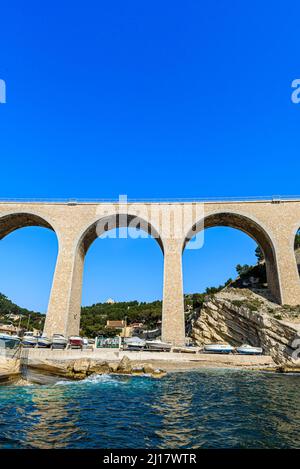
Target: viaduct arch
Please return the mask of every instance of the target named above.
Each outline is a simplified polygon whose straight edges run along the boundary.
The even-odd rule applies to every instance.
[[[268,287],[275,301],[280,304],[282,300],[280,280],[277,266],[276,253],[273,241],[264,227],[255,220],[241,213],[236,213],[233,211],[223,211],[207,215],[204,219],[197,222],[187,234],[184,243],[184,249],[191,238],[196,234],[203,229],[207,229],[215,227],[225,226],[240,230],[252,238],[261,248],[264,254],[266,265]]]
[[[145,231],[155,238],[161,248],[164,258],[162,338],[179,345],[185,343],[182,265],[182,253],[188,242],[195,234],[205,228],[216,226],[229,226],[243,231],[253,238],[259,243],[265,254],[269,287],[276,301],[281,304],[300,305],[300,283],[294,251],[294,241],[295,233],[300,225],[300,199],[271,200],[188,202],[123,203],[62,201],[52,202],[24,202],[4,201],[0,202],[0,240],[16,229],[27,226],[41,226],[54,230],[57,236],[59,248],[48,308],[45,326],[45,334],[61,333],[66,335],[79,334],[83,266],[85,254],[94,240],[109,229],[125,226],[133,226]]]

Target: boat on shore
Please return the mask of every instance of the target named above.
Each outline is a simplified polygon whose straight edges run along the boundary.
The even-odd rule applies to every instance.
[[[176,353],[181,353],[194,354],[198,352],[199,351],[199,347],[187,346],[176,346],[178,347],[173,347],[172,351]]]
[[[46,336],[40,336],[39,338],[38,336],[38,341],[37,343],[39,348],[49,348],[52,344],[52,340]]]
[[[130,350],[139,351],[144,349],[146,345],[146,341],[145,340],[138,337],[132,337],[128,338],[125,338],[124,341],[124,346],[126,350]]]
[[[60,334],[53,334],[52,339],[52,343],[51,348],[54,349],[65,349],[68,343],[68,340],[64,335]]]
[[[230,346],[232,345],[226,344],[217,343],[215,344],[209,344],[205,345],[203,349],[206,353],[225,354],[229,354],[233,352],[234,352],[234,347]]]
[[[84,339],[79,336],[70,336],[69,339],[68,344],[69,348],[71,348],[82,349],[84,344]]]
[[[0,348],[11,349],[17,348],[20,344],[20,338],[17,336],[13,336],[5,333],[1,333],[0,336]]]
[[[167,352],[171,351],[172,345],[172,344],[165,342],[161,342],[163,341],[156,339],[158,340],[147,340],[146,343],[145,349],[151,351],[163,351]]]
[[[236,348],[236,352],[239,354],[248,355],[262,355],[263,353],[263,349],[260,347],[254,347],[247,344],[243,344],[242,346]]]
[[[35,336],[33,332],[29,331],[28,331],[24,333],[22,340],[22,345],[26,347],[34,347],[36,346],[38,342],[38,338]]]

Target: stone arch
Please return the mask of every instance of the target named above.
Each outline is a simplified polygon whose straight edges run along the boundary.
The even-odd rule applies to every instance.
[[[86,227],[77,239],[75,243],[74,256],[74,262],[72,286],[72,292],[69,303],[70,313],[65,329],[73,334],[78,334],[80,329],[81,309],[82,283],[85,257],[89,249],[95,240],[106,232],[114,229],[126,227],[139,229],[144,231],[150,235],[158,244],[163,255],[164,249],[163,241],[157,229],[147,220],[138,215],[119,213],[114,213],[100,217],[89,223],[88,227]],[[76,311],[76,319],[72,312]]]
[[[96,239],[106,232],[117,228],[128,227],[136,228],[144,231],[156,240],[161,249],[162,253],[164,253],[164,248],[162,239],[156,228],[147,220],[137,215],[118,213],[101,217],[89,225],[81,235],[77,245],[77,248],[85,255],[92,244]]]
[[[276,302],[281,303],[282,298],[280,277],[277,262],[275,246],[273,241],[270,235],[260,222],[242,213],[227,211],[222,211],[209,214],[197,222],[190,228],[185,237],[183,244],[183,250],[184,250],[188,242],[198,233],[203,229],[221,226],[231,227],[232,228],[237,229],[245,233],[257,242],[263,251],[265,257],[266,265],[267,277],[269,289],[273,296]]]
[[[35,226],[47,228],[53,231],[57,234],[56,231],[50,222],[43,217],[34,213],[28,212],[14,212],[6,214],[0,216],[0,240],[4,238],[4,237],[18,229],[31,226]]]
[[[59,235],[53,224],[45,217],[33,212],[25,211],[14,211],[12,212],[7,212],[0,215],[0,240],[4,239],[7,236],[17,230],[28,227],[39,227],[46,228],[50,230],[55,233],[59,252]]]

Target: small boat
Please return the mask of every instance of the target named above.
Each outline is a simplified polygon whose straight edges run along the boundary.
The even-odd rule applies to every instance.
[[[153,340],[160,336],[161,334],[161,329],[157,328],[156,329],[148,330],[143,330],[142,333],[144,339],[147,340]]]
[[[38,339],[35,335],[34,337],[34,333],[30,331],[26,331],[28,332],[25,332],[23,337],[22,340],[22,345],[26,347],[34,347],[36,346],[38,342]]]
[[[124,340],[124,344],[127,350],[133,350],[138,351],[143,350],[146,344],[146,341],[138,337],[131,337],[129,338],[125,338]]]
[[[17,348],[20,344],[20,338],[17,336],[12,336],[8,334],[2,333],[0,335],[0,348],[3,348],[8,349],[6,348],[12,349]]]
[[[52,340],[46,336],[42,335],[41,337],[38,337],[38,347],[41,348],[47,348],[51,346],[52,344]]]
[[[69,339],[69,347],[72,348],[83,348],[84,342],[83,338],[82,338],[79,336],[70,336]]]
[[[243,345],[237,348],[236,347],[236,352],[240,354],[249,355],[262,355],[263,351],[264,350],[260,347],[254,347],[247,344],[243,344]]]
[[[221,344],[215,343],[217,344],[209,344],[205,345],[203,351],[209,353],[222,354],[228,354],[233,352],[234,351],[234,347],[233,347],[228,344]]]
[[[148,340],[150,341],[146,341],[146,349],[152,351],[170,351],[172,347],[172,344],[165,342],[160,341],[162,340]]]
[[[51,348],[56,349],[62,349],[66,348],[67,344],[68,344],[68,340],[64,335],[60,334],[53,334],[52,339],[52,343]]]
[[[185,346],[180,347],[174,347],[172,351],[176,353],[188,353],[193,354],[197,353],[199,349],[198,347],[187,346]]]

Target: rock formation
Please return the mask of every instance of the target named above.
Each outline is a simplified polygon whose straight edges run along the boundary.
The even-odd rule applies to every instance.
[[[227,288],[212,296],[207,296],[201,309],[190,318],[191,335],[197,345],[201,345],[216,342],[227,342],[235,346],[247,343],[253,346],[261,346],[266,354],[270,354],[276,364],[285,366],[300,367],[300,321],[300,307],[294,307],[280,306],[247,289],[241,289]]]
[[[141,364],[137,365],[133,364],[127,356],[124,356],[121,361],[111,363],[97,359],[85,358],[73,360],[37,359],[30,359],[27,366],[31,369],[37,370],[40,372],[47,373],[71,379],[81,380],[93,374],[109,374],[107,373],[138,375],[145,374],[150,375],[155,378],[164,377],[165,373],[162,369],[155,369],[149,364]]]
[[[18,358],[13,358],[2,356],[0,356],[0,381],[5,381],[13,379],[21,374],[20,373],[20,359]]]

